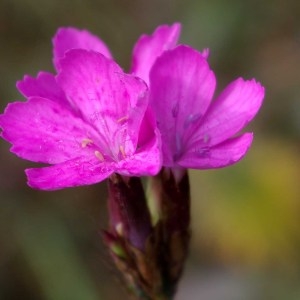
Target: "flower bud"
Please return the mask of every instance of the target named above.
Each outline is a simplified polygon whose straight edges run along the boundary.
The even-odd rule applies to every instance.
[[[119,175],[115,174],[108,179],[109,195],[108,205],[110,220],[110,231],[113,235],[118,236],[128,241],[130,244],[138,249],[143,250],[145,246],[146,239],[151,234],[151,221],[142,185],[140,178],[136,177],[124,178]]]

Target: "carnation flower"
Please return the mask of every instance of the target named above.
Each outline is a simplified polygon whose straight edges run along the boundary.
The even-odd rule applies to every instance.
[[[26,97],[26,102],[16,102],[8,105],[4,113],[0,117],[1,136],[12,144],[11,151],[22,158],[50,165],[26,170],[29,185],[36,188],[50,190],[96,183],[108,178],[109,197],[108,202],[110,225],[108,230],[103,232],[104,240],[131,293],[150,299],[170,299],[175,295],[178,282],[182,273],[189,246],[190,232],[190,190],[187,168],[204,169],[225,167],[239,161],[246,153],[252,143],[253,133],[239,133],[252,119],[260,108],[264,95],[264,89],[257,81],[238,78],[232,82],[212,101],[216,84],[216,78],[207,61],[209,49],[199,52],[186,45],[177,45],[180,32],[180,24],[176,23],[171,26],[164,25],[157,28],[152,35],[141,35],[134,48],[130,73],[126,74],[114,61],[108,48],[102,40],[85,30],[70,28],[60,28],[53,39],[53,61],[57,76],[41,71],[36,78],[27,76],[17,83],[18,90]],[[149,175],[147,198],[140,177]]]
[[[246,153],[252,143],[253,133],[247,133],[237,136],[235,135],[250,122],[260,108],[264,95],[264,88],[254,80],[249,81],[239,78],[233,82],[212,102],[216,84],[215,74],[211,71],[207,61],[209,49],[199,52],[187,46],[181,45],[176,47],[181,28],[180,24],[176,23],[170,26],[164,25],[160,26],[150,35],[142,35],[134,47],[130,72],[144,80],[150,88],[150,107],[154,113],[162,139],[163,166],[175,169],[185,168],[206,169],[224,167],[239,161]],[[99,51],[111,58],[109,50],[102,41],[86,31],[82,31],[72,28],[61,28],[53,40],[55,57],[62,57],[64,52],[69,48],[82,47]]]
[[[112,55],[103,41],[88,31],[74,28],[60,28],[53,38],[53,62],[58,73],[57,77],[47,72],[40,72],[36,78],[27,75],[16,84],[20,92],[27,98],[27,102],[10,103],[0,118],[1,136],[12,144],[11,151],[23,159],[53,165],[49,167],[30,169],[26,170],[29,185],[36,188],[51,190],[74,186],[91,184],[101,181],[116,172],[122,175],[133,176],[154,175],[161,169],[160,139],[152,113],[148,109],[148,88],[137,76],[147,82],[150,68],[157,57],[165,50],[175,46],[180,33],[180,24],[159,26],[152,36],[142,35],[134,48],[131,75],[124,74],[120,67],[112,60]]]
[[[27,76],[16,85],[28,100],[24,102],[16,102],[8,105],[4,114],[0,115],[0,125],[3,130],[2,137],[12,144],[11,151],[22,158],[52,165],[47,167],[26,170],[29,185],[36,188],[51,190],[67,187],[92,184],[101,181],[109,176],[114,172],[124,175],[131,176],[155,175],[161,167],[159,142],[151,114],[145,114],[148,103],[147,87],[143,81],[136,77],[124,73],[116,63],[97,52],[77,49],[69,51],[59,62],[59,72],[56,78],[49,73],[42,72],[35,78]]]
[[[236,136],[238,132],[248,124],[256,114],[260,107],[264,96],[264,88],[254,80],[249,81],[239,78],[230,83],[212,103],[211,101],[215,90],[216,82],[215,76],[207,61],[207,56],[187,46],[181,45],[171,50],[165,51],[155,62],[150,73],[150,105],[154,112],[162,140],[163,166],[175,169],[182,168],[205,169],[225,167],[238,161],[244,156],[251,144],[253,137],[253,133],[246,133]]]
[[[235,136],[256,114],[262,102],[264,91],[260,84],[254,81],[246,81],[240,78],[231,83],[218,97],[213,103],[211,101],[215,88],[215,77],[207,62],[208,53],[207,49],[200,53],[187,46],[176,46],[179,37],[181,26],[177,22],[171,26],[164,25],[157,28],[152,35],[141,35],[134,48],[130,75],[124,73],[114,61],[108,48],[102,40],[87,31],[73,28],[60,28],[53,39],[53,60],[58,76],[41,71],[36,78],[27,76],[16,84],[18,88],[28,101],[11,103],[0,117],[0,126],[3,130],[2,137],[12,144],[11,151],[21,157],[33,161],[53,165],[49,167],[26,170],[29,186],[44,189],[52,189],[96,183],[108,177],[114,172],[130,176],[155,175],[160,169],[162,165],[173,169],[190,168],[203,169],[223,167],[236,162],[244,156],[252,142],[252,132]]]

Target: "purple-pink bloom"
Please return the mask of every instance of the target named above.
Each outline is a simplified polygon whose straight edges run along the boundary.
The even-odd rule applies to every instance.
[[[252,142],[253,134],[248,132],[238,136],[235,135],[255,116],[261,105],[264,95],[264,88],[254,80],[246,81],[240,77],[228,85],[218,97],[211,103],[216,84],[215,76],[207,61],[207,51],[205,55],[189,47],[182,45],[165,52],[155,61],[150,73],[150,106],[153,110],[157,121],[157,125],[161,134],[162,142],[163,165],[172,168],[184,168],[205,169],[225,167],[238,161],[245,155]]]
[[[160,144],[151,114],[145,114],[148,104],[148,90],[146,84],[139,78],[124,73],[116,63],[97,52],[79,49],[68,51],[59,62],[59,71],[57,77],[45,72],[41,72],[36,79],[26,75],[17,85],[19,89],[28,100],[24,102],[16,102],[8,105],[4,114],[0,115],[0,126],[3,130],[1,136],[12,144],[11,151],[22,158],[52,165],[47,167],[26,170],[29,185],[36,188],[51,190],[67,187],[92,184],[101,181],[109,176],[114,172],[124,175],[131,176],[154,175],[158,172],[161,166]]]
[[[102,180],[115,172],[124,175],[155,175],[161,167],[161,151],[163,158],[163,166],[174,168],[197,168],[202,169],[223,167],[238,161],[246,152],[252,141],[252,133],[235,136],[254,116],[260,107],[265,91],[258,82],[238,79],[232,83],[211,103],[215,88],[215,77],[207,62],[208,48],[201,53],[187,46],[176,46],[181,28],[180,24],[176,23],[170,26],[164,25],[158,27],[152,35],[142,35],[134,46],[130,75],[124,73],[112,59],[112,55],[103,41],[87,31],[73,28],[60,28],[53,39],[53,60],[58,76],[45,72],[40,72],[37,78],[26,76],[16,84],[21,93],[29,100],[25,103],[19,102],[8,105],[4,114],[0,116],[0,126],[3,130],[2,137],[12,143],[11,151],[23,158],[52,165],[48,167],[27,170],[28,181],[31,186],[43,189],[53,189],[94,183]]]
[[[160,26],[150,35],[142,35],[134,47],[130,72],[144,80],[150,88],[150,107],[154,113],[162,138],[163,166],[177,168],[190,168],[203,169],[223,167],[235,163],[244,156],[251,144],[253,136],[251,132],[235,136],[255,115],[260,108],[264,95],[264,88],[254,80],[246,81],[240,78],[232,82],[212,103],[212,98],[215,90],[216,82],[215,75],[210,69],[207,60],[209,53],[207,48],[201,53],[187,46],[176,46],[180,33],[181,28],[180,24],[176,23],[170,26],[164,25]],[[71,28],[59,29],[54,40],[54,56],[58,56],[58,49],[63,49],[67,43],[69,48],[84,47],[88,49],[96,49],[111,58],[110,52],[101,40],[97,39],[90,33],[90,41],[87,42],[88,32]],[[73,44],[68,42],[61,46],[60,40],[73,41]]]
[[[108,48],[102,40],[87,31],[74,28],[59,28],[53,39],[53,63],[59,75],[55,76],[47,72],[40,72],[36,78],[27,76],[16,84],[18,89],[29,101],[9,104],[4,113],[0,117],[1,136],[12,144],[11,151],[22,158],[52,165],[47,167],[26,170],[29,185],[36,188],[52,190],[66,187],[91,184],[101,181],[116,172],[122,175],[137,176],[156,174],[161,167],[160,139],[153,114],[147,108],[149,99],[147,85],[135,76],[139,76],[147,82],[150,69],[154,61],[162,52],[175,46],[180,32],[180,23],[169,26],[164,25],[157,28],[152,36],[143,35],[135,45],[131,70],[132,75],[127,75],[111,60],[112,56]]]

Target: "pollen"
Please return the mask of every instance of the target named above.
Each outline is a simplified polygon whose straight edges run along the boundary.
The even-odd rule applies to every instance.
[[[121,154],[124,159],[126,158],[126,154],[123,146],[121,145],[119,148],[119,150]]]
[[[93,143],[93,141],[92,140],[88,138],[84,138],[81,143],[81,147],[84,148],[89,145]]]
[[[94,153],[97,158],[101,161],[104,161],[104,157],[102,153],[99,151],[95,151]]]
[[[128,120],[128,116],[124,116],[120,118],[117,120],[117,123],[121,123]]]

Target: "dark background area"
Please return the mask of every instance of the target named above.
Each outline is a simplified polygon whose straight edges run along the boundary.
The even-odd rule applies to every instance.
[[[254,143],[245,159],[238,164],[227,169],[191,172],[192,192],[193,236],[190,254],[184,276],[176,299],[197,300],[259,300],[300,299],[300,157],[299,153],[300,119],[300,6],[297,0],[236,1],[122,0],[105,1],[87,0],[51,0],[0,0],[0,112],[10,102],[22,99],[14,85],[25,74],[36,75],[39,70],[53,71],[51,39],[59,26],[71,26],[87,29],[101,37],[110,48],[115,58],[125,70],[129,69],[132,47],[141,33],[151,33],[159,24],[170,24],[176,21],[182,22],[181,43],[189,44],[197,49],[210,48],[210,63],[217,76],[219,91],[232,80],[239,76],[258,79],[266,88],[266,97],[262,108],[257,117],[247,129],[255,131]],[[0,140],[0,300],[91,300],[124,298],[124,291],[101,240],[100,231],[107,226],[106,197],[106,184],[102,183],[93,186],[67,189],[55,192],[36,191],[27,187],[24,169],[36,165],[19,159],[10,153],[8,143]]]

